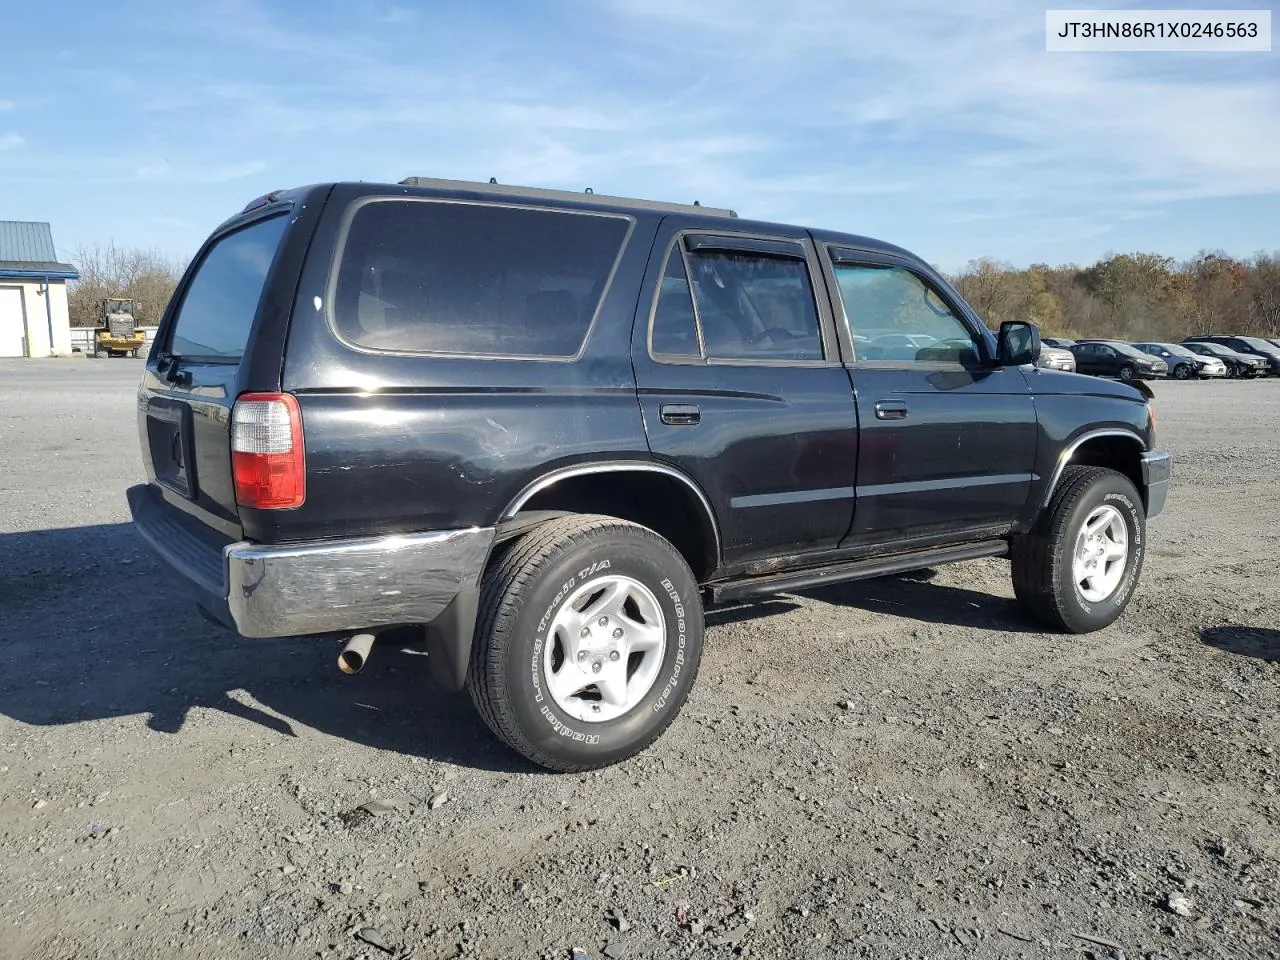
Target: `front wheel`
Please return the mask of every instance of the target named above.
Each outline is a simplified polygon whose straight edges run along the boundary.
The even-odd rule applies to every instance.
[[[1066,467],[1049,505],[1031,532],[1012,540],[1011,563],[1015,593],[1020,604],[1035,617],[1055,629],[1076,633],[1092,632],[1110,624],[1124,612],[1138,581],[1145,553],[1145,511],[1136,489],[1128,478],[1114,470],[1087,466]]]
[[[582,771],[610,765],[637,754],[657,739],[680,711],[698,672],[704,623],[697,582],[682,556],[664,539],[647,528],[611,517],[580,515],[550,521],[504,547],[488,567],[482,583],[479,614],[467,684],[473,703],[493,733],[532,762],[556,771]]]
[[[1136,374],[1135,368],[1131,365],[1126,364],[1120,368],[1119,377],[1122,381],[1128,382],[1133,380]]]
[[[1185,364],[1180,364],[1174,368],[1173,374],[1175,379],[1180,380],[1187,380],[1191,378],[1192,374],[1191,368]]]

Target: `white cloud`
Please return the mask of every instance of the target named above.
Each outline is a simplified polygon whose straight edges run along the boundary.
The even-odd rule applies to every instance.
[[[4,151],[20,147],[26,143],[25,138],[18,134],[10,132],[5,134],[0,135],[0,151]]]
[[[5,99],[0,99],[0,112],[10,111],[16,109],[17,104],[13,100]]]
[[[1012,159],[1050,158],[1060,190],[1097,180],[1101,172],[1113,191],[1135,191],[1124,200],[1145,203],[1202,197],[1280,192],[1280,90],[1257,72],[1247,79],[1213,76],[1212,61],[1185,59],[1175,75],[1157,55],[1048,54],[1044,51],[1043,10],[1004,0],[974,8],[950,3],[903,0],[889,9],[850,8],[820,0],[793,0],[781,9],[770,0],[607,0],[615,12],[651,42],[707,74],[720,71],[724,87],[764,114],[798,84],[812,91],[805,109],[828,119],[833,138],[860,142],[866,123],[883,122],[914,138],[922,164],[946,170],[949,161],[991,171],[987,182],[971,186],[992,191],[1032,179],[1043,190],[1038,163],[1020,169]],[[740,118],[741,108],[724,116],[725,124]]]

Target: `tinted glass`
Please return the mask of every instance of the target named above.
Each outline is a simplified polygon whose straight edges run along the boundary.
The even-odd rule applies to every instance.
[[[355,213],[343,248],[333,307],[334,322],[340,335],[356,345],[378,350],[418,353],[528,357],[569,357],[579,353],[628,230],[628,221],[619,217],[475,204],[394,201],[367,203]]]
[[[683,258],[679,249],[672,249],[661,282],[652,325],[652,350],[655,355],[682,357],[701,357],[691,291]]]
[[[975,338],[938,295],[923,280],[905,268],[873,265],[838,265],[835,270],[838,287],[859,360],[881,361],[977,364],[982,354]]]
[[[208,252],[186,290],[169,341],[169,351],[184,357],[237,361],[242,357],[270,267],[289,219],[286,215],[254,223],[220,239]]]
[[[1237,338],[1249,346],[1265,354],[1273,354],[1277,352],[1277,348],[1268,341],[1262,338],[1252,337],[1242,337]]]
[[[697,314],[708,359],[741,360],[816,361],[824,358],[816,307],[806,264],[803,260],[763,256],[755,253],[691,252],[689,256]]]

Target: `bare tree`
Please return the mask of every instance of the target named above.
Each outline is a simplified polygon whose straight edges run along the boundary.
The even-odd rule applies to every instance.
[[[186,266],[153,250],[117,247],[114,243],[79,248],[72,257],[80,274],[80,279],[71,283],[69,290],[69,310],[72,326],[97,326],[101,300],[112,297],[132,298],[138,302],[137,322],[144,325],[157,324]]]

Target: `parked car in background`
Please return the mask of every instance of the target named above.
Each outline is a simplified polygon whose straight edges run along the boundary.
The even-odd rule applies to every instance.
[[[1265,338],[1271,343],[1280,348],[1280,338]]]
[[[1077,372],[1099,376],[1114,377],[1125,381],[1162,378],[1168,373],[1168,366],[1164,361],[1149,356],[1124,342],[1111,340],[1078,341],[1071,349],[1076,359]]]
[[[1266,359],[1237,352],[1216,342],[1186,340],[1181,345],[1200,356],[1212,356],[1221,359],[1227,368],[1227,376],[1233,378],[1250,378],[1266,374]]]
[[[1041,339],[1042,347],[1046,345],[1061,349],[1069,349],[1076,344],[1077,341],[1066,338],[1047,337]]]
[[[1183,380],[1206,377],[1223,377],[1227,375],[1226,365],[1220,358],[1201,356],[1181,345],[1157,342],[1133,343],[1136,349],[1164,361],[1169,368],[1168,376],[1175,379]]]
[[[1262,358],[1266,364],[1262,373],[1280,376],[1280,348],[1263,338],[1258,337],[1242,336],[1207,335],[1188,338],[1184,341],[1214,342],[1242,354]]]
[[[1046,345],[1042,344],[1040,356],[1036,366],[1047,369],[1053,369],[1069,372],[1076,372],[1076,363],[1074,355],[1070,350]]]

